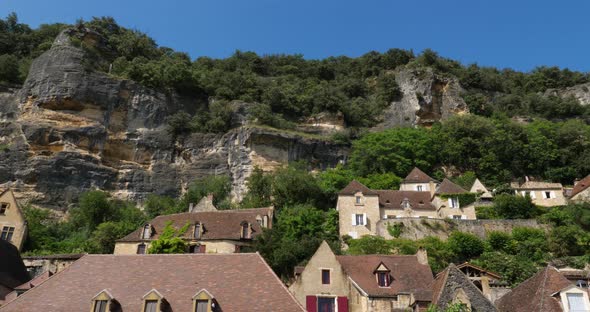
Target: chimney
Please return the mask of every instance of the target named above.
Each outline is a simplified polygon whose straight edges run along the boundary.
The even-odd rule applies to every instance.
[[[189,203],[189,211],[187,212],[192,212],[194,207],[194,203]]]
[[[428,265],[428,258],[426,249],[422,247],[420,247],[417,252],[416,255],[417,259],[419,263],[424,265]]]

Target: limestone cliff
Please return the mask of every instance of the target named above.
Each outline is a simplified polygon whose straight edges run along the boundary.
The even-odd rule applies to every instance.
[[[397,126],[429,126],[437,121],[445,119],[455,114],[463,114],[468,113],[468,108],[461,96],[462,88],[456,78],[441,75],[436,73],[431,69],[403,67],[395,71],[395,75],[396,81],[400,88],[403,95],[399,100],[392,102],[386,110],[384,114],[383,122],[375,128],[382,129]]]
[[[590,105],[590,83],[584,83],[586,84],[581,84],[570,87],[563,89],[550,89],[545,92],[546,97],[550,95],[559,96],[565,98],[569,97],[573,97],[579,101],[581,105]]]
[[[245,189],[244,182],[255,165],[268,169],[283,163],[303,159],[318,167],[333,166],[346,158],[348,147],[337,144],[256,127],[240,126],[224,134],[192,134],[175,138],[166,130],[165,121],[170,114],[182,110],[193,113],[202,105],[197,100],[171,93],[167,94],[146,88],[132,81],[119,79],[88,69],[85,51],[70,44],[66,33],[62,33],[50,49],[33,62],[27,79],[21,90],[4,88],[0,92],[0,187],[13,187],[19,196],[38,205],[64,210],[85,190],[97,188],[109,191],[119,198],[140,201],[151,193],[178,196],[191,181],[211,174],[228,175],[232,178],[234,198],[239,200]]]

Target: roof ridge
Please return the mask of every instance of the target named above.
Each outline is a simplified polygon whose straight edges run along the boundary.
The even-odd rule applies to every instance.
[[[233,256],[250,255],[254,255],[259,252],[241,252],[239,253],[186,253],[164,254],[87,254],[83,257],[89,256],[87,257],[108,257],[106,256],[113,257],[147,257],[164,256],[168,257],[173,256]]]

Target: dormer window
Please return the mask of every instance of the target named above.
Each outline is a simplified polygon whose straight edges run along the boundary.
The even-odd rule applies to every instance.
[[[362,205],[362,200],[361,196],[356,196],[355,199],[355,204],[358,205]]]
[[[381,287],[389,287],[390,283],[389,274],[389,272],[377,272],[378,285]]]
[[[147,239],[151,238],[152,234],[152,228],[150,224],[146,224],[143,229],[142,234],[142,239]]]
[[[401,204],[401,205],[403,209],[407,209],[411,208],[409,200],[406,198],[404,198]]]
[[[263,220],[261,216],[259,215],[257,215],[256,218],[256,220],[260,227],[261,227],[265,226],[263,224]]]
[[[2,202],[1,204],[0,202],[0,215],[5,215],[7,210],[9,207],[9,203]]]
[[[390,270],[382,263],[381,262],[377,268],[374,272],[379,287],[390,287],[391,281]]]
[[[251,237],[250,224],[244,221],[241,225],[241,238],[244,239],[250,239]]]
[[[94,312],[107,312],[113,310],[114,306],[116,302],[113,298],[113,297],[107,290],[103,290],[92,299],[92,307],[91,311]]]
[[[196,222],[194,226],[194,230],[193,237],[196,239],[201,239],[202,231],[202,224],[200,222]]]
[[[162,306],[165,300],[162,294],[157,291],[158,290],[153,289],[145,295],[143,297],[143,307],[142,312],[158,312],[162,310]]]
[[[215,297],[205,289],[203,289],[193,296],[193,310],[191,311],[198,312],[207,312],[214,311],[216,307]]]

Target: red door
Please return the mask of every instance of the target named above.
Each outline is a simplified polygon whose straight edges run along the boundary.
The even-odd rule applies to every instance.
[[[338,297],[337,300],[338,312],[348,312],[348,301],[347,297]]]

